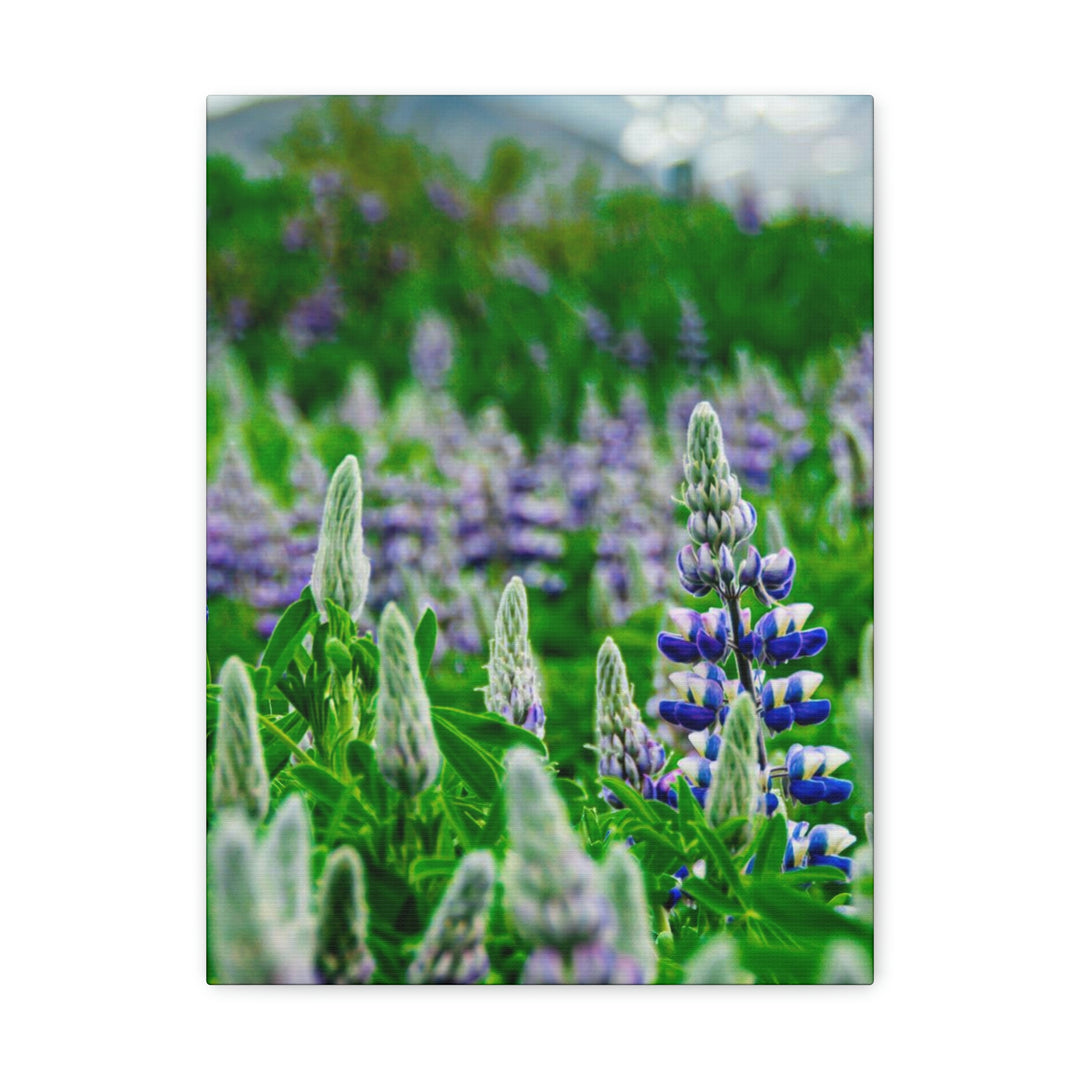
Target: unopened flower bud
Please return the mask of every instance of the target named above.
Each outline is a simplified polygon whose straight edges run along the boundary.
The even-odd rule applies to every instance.
[[[491,640],[488,670],[488,684],[485,690],[485,707],[517,725],[527,727],[543,738],[545,717],[540,698],[539,680],[528,637],[528,616],[527,597],[522,579],[514,576],[503,592],[496,616],[494,636]]]
[[[378,627],[380,656],[379,677],[379,694],[376,707],[376,746],[380,772],[390,785],[410,796],[415,796],[434,782],[440,769],[441,759],[430,714],[430,706],[416,652],[413,635],[404,617],[394,603],[389,603],[383,611]]]
[[[349,454],[337,468],[328,487],[319,539],[311,581],[312,593],[321,614],[327,616],[326,600],[331,600],[347,611],[354,620],[358,618],[364,606],[370,578],[370,561],[363,552],[362,505],[361,476],[357,459]]]
[[[336,984],[364,984],[370,980],[375,964],[367,947],[368,908],[365,895],[363,866],[354,848],[345,846],[334,851],[327,860],[320,895],[317,935],[316,964],[324,982]]]
[[[237,657],[230,657],[223,666],[221,678],[221,691],[215,748],[215,763],[212,798],[216,814],[232,806],[241,809],[256,823],[263,819],[269,806],[269,783],[258,726],[254,689],[246,668]]]
[[[473,851],[466,856],[457,869],[431,921],[416,958],[408,970],[408,983],[471,984],[482,982],[488,973],[489,964],[484,945],[488,916],[495,876],[494,859],[489,851]]]

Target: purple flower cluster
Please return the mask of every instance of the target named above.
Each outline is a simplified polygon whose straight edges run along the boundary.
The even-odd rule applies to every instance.
[[[874,361],[873,336],[868,332],[862,338],[859,347],[845,355],[843,372],[829,404],[829,413],[836,431],[830,439],[829,448],[838,481],[849,494],[854,506],[867,507],[873,505],[873,383]]]
[[[310,576],[314,547],[310,536],[305,534],[305,507],[294,513],[281,509],[255,481],[245,458],[237,447],[230,445],[214,480],[207,490],[207,592],[210,597],[222,595],[245,602],[257,611],[259,630],[268,632],[282,609],[297,598]]]
[[[704,321],[693,301],[680,300],[681,314],[678,338],[679,345],[678,356],[688,364],[691,371],[698,372],[708,358],[707,346],[708,342]]]
[[[345,312],[340,285],[331,279],[326,279],[315,292],[297,302],[285,321],[297,348],[304,349],[317,342],[333,340]]]
[[[525,288],[538,295],[545,295],[550,290],[550,276],[530,258],[523,254],[516,254],[507,257],[501,262],[500,270],[503,277]]]
[[[431,180],[427,184],[425,189],[429,200],[434,208],[452,221],[463,221],[468,213],[468,207],[463,198],[440,180]]]
[[[809,455],[813,445],[807,436],[807,417],[769,369],[759,364],[752,365],[744,354],[737,357],[737,377],[731,382],[722,386],[716,400],[716,410],[723,428],[726,452],[732,468],[748,487],[760,491],[769,490],[773,472],[779,465],[789,471]],[[701,399],[701,392],[694,388],[674,395],[669,412],[672,433],[684,432],[695,404]]]
[[[674,474],[657,469],[652,432],[643,400],[635,394],[627,394],[615,416],[605,413],[593,394],[588,398],[580,427],[580,441],[561,449],[560,470],[568,502],[567,527],[574,529],[590,528],[597,530],[596,613],[599,624],[620,623],[634,610],[662,597],[666,583],[665,555],[677,533],[668,509]]]

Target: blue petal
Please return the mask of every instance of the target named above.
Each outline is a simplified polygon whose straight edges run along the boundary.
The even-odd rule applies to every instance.
[[[690,642],[679,636],[662,631],[658,636],[657,643],[660,652],[668,659],[677,663],[686,663],[695,661],[699,659],[699,652],[694,643]]]
[[[698,803],[704,808],[707,795],[707,788],[693,786],[695,787],[691,787],[691,791]]]
[[[721,659],[726,651],[726,642],[722,643],[709,635],[703,630],[699,630],[695,638],[697,650],[704,659],[715,662]]]
[[[849,878],[851,877],[853,862],[852,858],[836,855],[809,855],[808,862],[808,866],[832,866],[842,870]]]
[[[824,780],[806,779],[792,779],[790,783],[790,790],[792,797],[805,804],[811,805],[821,801],[826,795],[826,786]]]
[[[780,637],[776,637],[766,642],[765,651],[767,658],[774,664],[790,660],[801,654],[800,650],[802,643],[800,639],[804,636],[797,633],[793,633]]]
[[[827,803],[834,804],[844,801],[850,796],[853,790],[853,785],[851,781],[830,777],[824,777],[819,782],[825,785],[826,790],[824,798]]]
[[[831,710],[830,700],[824,699],[796,703],[789,707],[793,712],[795,722],[801,725],[809,725],[821,723],[828,718]]]
[[[828,639],[827,631],[823,628],[815,628],[808,631],[804,631],[799,635],[801,639],[799,657],[809,657],[820,653],[827,643]]]
[[[722,744],[722,739],[718,734],[714,733],[709,736],[706,744],[703,756],[710,761],[716,761]]]
[[[792,706],[783,706],[765,711],[764,716],[765,723],[771,731],[778,732],[785,731],[791,727],[795,719],[795,714]]]
[[[659,708],[661,717],[668,722],[691,731],[701,731],[710,726],[717,718],[716,710],[702,706],[679,701],[661,701]]]

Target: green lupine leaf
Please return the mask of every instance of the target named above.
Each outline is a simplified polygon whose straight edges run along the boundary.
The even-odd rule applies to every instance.
[[[773,853],[778,850],[782,852],[787,836],[787,821],[781,814],[776,814],[772,817],[767,819],[759,831],[756,844],[753,849],[754,866],[753,873],[759,875],[774,871],[774,867],[770,859]],[[779,869],[779,859],[777,861],[775,869]]]
[[[483,801],[489,804],[494,798],[501,782],[503,770],[499,762],[484,746],[458,727],[454,718],[443,715],[444,710],[432,710],[432,720],[441,753],[469,788]]]
[[[438,630],[437,621],[434,611],[428,606],[418,624],[415,632],[414,639],[421,675],[426,676],[429,670],[435,650]]]
[[[521,745],[531,749],[542,757],[547,757],[546,745],[536,735],[516,725],[493,713],[472,713],[456,709],[439,707],[431,709],[433,713],[440,713],[446,721],[465,733],[486,748],[502,752],[514,746]]]
[[[325,646],[325,650],[327,658],[341,677],[346,678],[352,671],[352,655],[349,649],[336,637],[328,637]]]
[[[276,624],[262,656],[262,665],[270,668],[269,684],[275,686],[285,672],[297,649],[318,618],[317,613],[309,587],[305,587],[300,598],[288,607]]]

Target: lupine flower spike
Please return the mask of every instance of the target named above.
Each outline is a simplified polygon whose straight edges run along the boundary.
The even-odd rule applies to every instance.
[[[323,982],[337,984],[363,984],[370,980],[376,965],[367,948],[368,907],[365,896],[363,866],[355,850],[350,847],[340,847],[332,853],[326,864],[320,896],[317,936],[316,965]]]
[[[692,541],[679,552],[676,562],[682,588],[699,598],[715,592],[723,604],[704,612],[674,608],[670,614],[679,633],[660,633],[658,649],[669,661],[692,666],[669,677],[681,697],[659,702],[660,717],[686,731],[696,752],[678,763],[713,825],[782,809],[781,794],[801,803],[840,802],[852,792],[851,782],[831,775],[849,759],[846,753],[832,747],[792,746],[782,766],[770,767],[764,735],[821,723],[830,715],[830,702],[812,696],[823,680],[820,674],[805,671],[766,681],[764,668],[816,655],[828,642],[825,629],[806,627],[813,607],[804,603],[784,603],[792,591],[796,568],[794,555],[785,547],[763,557],[750,542],[758,520],[725,456],[723,436],[715,411],[704,401],[695,408],[689,422],[684,469],[683,501],[690,512],[687,528]],[[754,625],[741,601],[751,594],[767,609]],[[671,775],[658,782],[656,794],[674,800]],[[734,656],[737,677],[729,677],[723,667]],[[816,854],[831,859],[840,857],[832,846]],[[803,833],[792,833],[797,856]]]
[[[661,770],[665,759],[665,750],[652,736],[642,720],[640,711],[633,701],[633,689],[629,684],[625,665],[617,645],[608,636],[599,651],[597,663],[596,715],[600,754],[599,770],[601,776],[615,776],[648,796],[652,793],[653,777]],[[617,802],[611,794],[605,793],[609,801]]]
[[[519,933],[533,949],[521,977],[524,984],[578,983],[587,984],[640,981],[648,966],[634,942],[638,940],[642,913],[628,915],[626,944],[617,936],[621,924],[605,888],[606,875],[584,854],[569,823],[565,809],[539,759],[529,749],[517,748],[507,755],[507,815],[511,848],[504,868],[507,908]],[[619,903],[630,903],[634,887],[623,879],[618,887]],[[611,872],[619,878],[621,868]]]
[[[391,602],[383,610],[378,629],[380,655],[379,692],[376,709],[376,749],[380,772],[390,785],[409,796],[414,796],[434,783],[439,771],[441,759],[431,719],[429,701],[421,674],[412,631],[398,607]]]
[[[349,454],[336,469],[328,487],[322,523],[311,581],[313,595],[320,613],[327,618],[326,600],[331,600],[350,614],[355,621],[362,611],[367,594],[370,577],[370,562],[363,550],[361,475],[356,457]]]
[[[490,645],[490,659],[487,667],[489,679],[484,692],[486,709],[543,738],[545,717],[539,694],[539,681],[528,638],[528,608],[525,587],[520,577],[515,576],[505,588],[497,611],[494,636]]]
[[[278,809],[266,836],[257,844],[252,822],[235,810],[224,815],[213,832],[210,850],[212,955],[219,980],[226,983],[314,983],[314,924],[310,910],[310,826],[305,805],[300,795],[294,793]]]
[[[489,970],[489,963],[484,944],[489,906],[491,902],[495,875],[495,866],[492,854],[487,851],[475,851],[468,854],[458,867],[431,921],[416,958],[408,970],[407,979],[410,984],[473,984],[483,982]]]
[[[259,732],[254,690],[246,668],[237,657],[231,657],[224,665],[221,677],[221,694],[215,747],[216,755],[212,794],[213,805],[216,814],[234,806],[244,811],[254,823],[262,822],[269,805],[269,784]]]
[[[616,844],[610,848],[601,868],[602,884],[614,910],[616,922],[615,939],[620,952],[612,982],[651,984],[656,978],[657,960],[641,871],[637,862],[624,845]]]

